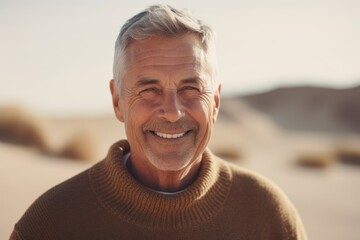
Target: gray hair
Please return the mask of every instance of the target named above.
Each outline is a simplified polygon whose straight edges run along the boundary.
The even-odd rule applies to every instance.
[[[149,7],[144,11],[139,13],[127,21],[123,26],[117,38],[115,46],[115,51],[113,69],[113,75],[117,88],[120,89],[121,80],[125,71],[125,67],[126,49],[132,41],[141,40],[154,36],[177,37],[187,33],[193,33],[198,36],[201,41],[202,47],[205,52],[209,53],[209,49],[214,47],[214,33],[211,28],[192,16],[186,10],[180,11],[168,5],[157,4]],[[216,68],[216,63],[215,63],[212,70],[215,76]]]

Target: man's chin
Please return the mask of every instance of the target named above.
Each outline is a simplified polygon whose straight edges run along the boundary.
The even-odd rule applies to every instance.
[[[156,168],[161,171],[180,171],[192,164],[194,158],[193,154],[189,154],[189,152],[188,151],[185,155],[184,152],[169,152],[165,154],[153,154],[155,153],[148,154],[148,158],[151,164]]]

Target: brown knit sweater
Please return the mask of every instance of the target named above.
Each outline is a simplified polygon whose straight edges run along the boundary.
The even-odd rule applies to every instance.
[[[113,145],[110,149],[106,159],[98,163],[91,168],[49,190],[35,201],[16,225],[10,239],[161,239],[259,239],[307,239],[300,219],[296,211],[289,201],[279,189],[267,180],[246,170],[231,165],[212,155],[208,150],[204,152],[201,169],[198,177],[193,184],[183,191],[172,195],[167,195],[153,191],[137,182],[127,170],[124,163],[124,156],[129,150],[129,143],[124,140]]]

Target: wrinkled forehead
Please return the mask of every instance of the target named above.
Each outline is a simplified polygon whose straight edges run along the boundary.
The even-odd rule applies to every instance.
[[[204,77],[204,79],[208,80],[213,83],[216,71],[216,60],[213,61],[215,54],[212,53],[211,48],[204,49],[200,39],[194,34],[190,33],[175,37],[169,37],[155,36],[140,40],[132,41],[128,46],[125,52],[125,57],[123,63],[124,74],[122,80],[123,82],[125,75],[131,72],[147,69],[161,69],[168,68],[170,72],[173,67],[181,65],[183,71],[195,72]]]
[[[128,62],[133,62],[142,59],[146,60],[147,58],[158,57],[165,57],[170,59],[172,58],[193,58],[199,61],[204,61],[206,56],[205,55],[205,51],[202,47],[200,41],[196,35],[192,34],[187,34],[177,37],[167,37],[157,36],[141,40],[134,41],[130,43],[126,52]]]

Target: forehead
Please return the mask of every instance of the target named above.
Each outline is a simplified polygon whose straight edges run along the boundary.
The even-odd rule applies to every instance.
[[[133,41],[129,46],[127,52],[129,57],[132,58],[140,57],[143,55],[154,53],[163,54],[176,55],[174,56],[181,55],[196,55],[204,51],[201,45],[200,41],[196,35],[192,34],[186,34],[176,37],[169,37],[155,36],[142,40]]]
[[[206,68],[206,54],[197,36],[193,34],[185,34],[185,35],[171,38],[158,36],[132,42],[127,49],[125,66],[127,74],[138,74],[150,72],[167,73],[172,73],[174,74],[184,72],[203,72]]]

